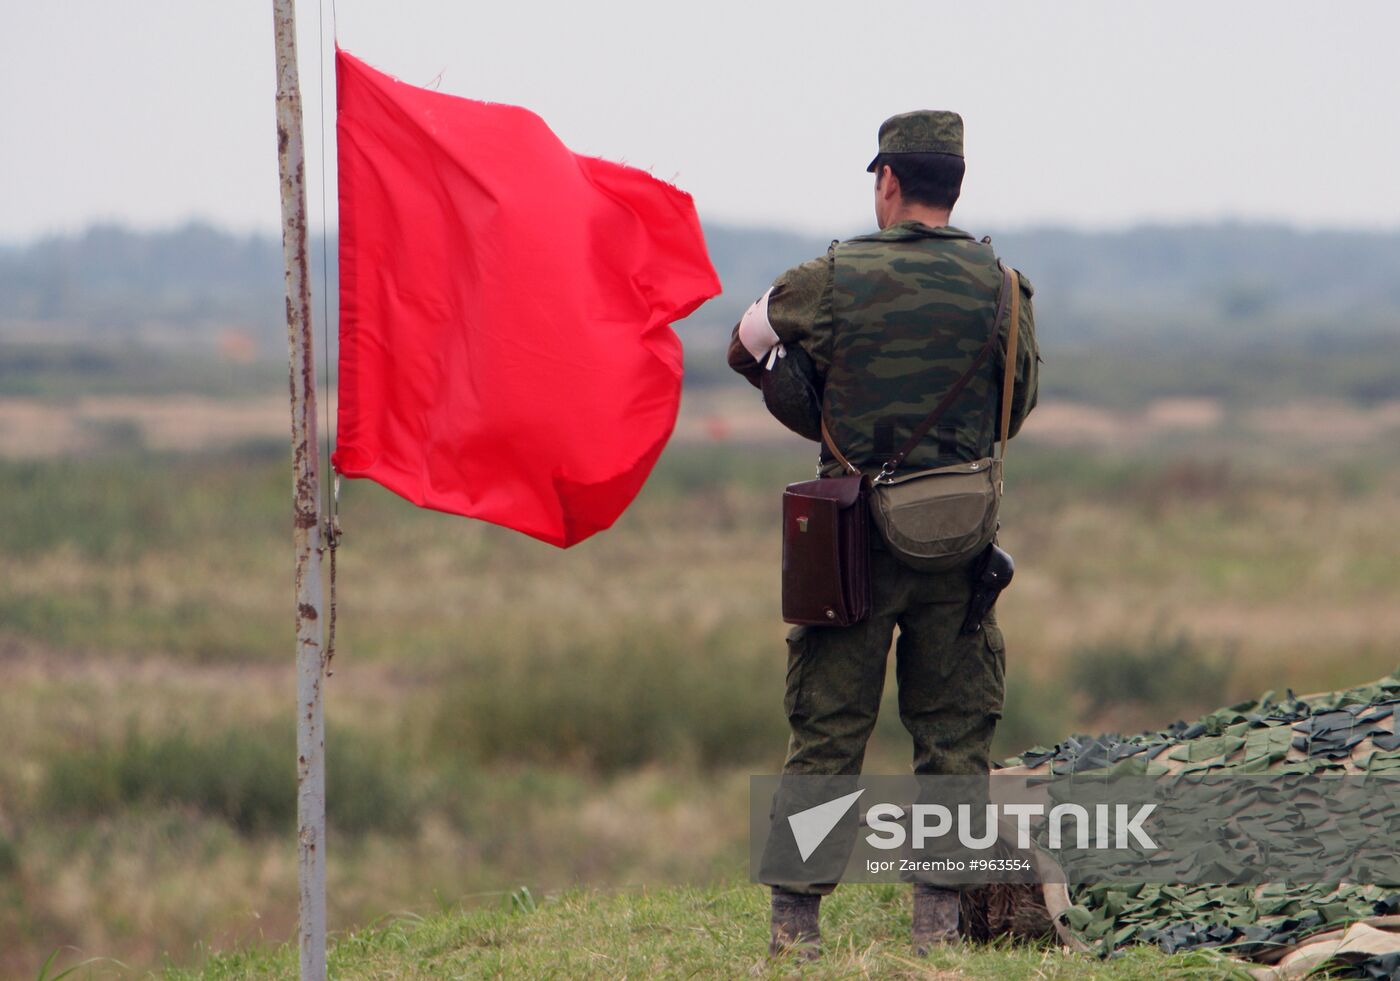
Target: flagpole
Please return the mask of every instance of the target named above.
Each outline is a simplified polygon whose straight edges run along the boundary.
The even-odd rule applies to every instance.
[[[276,103],[291,396],[291,436],[294,498],[293,525],[297,686],[297,791],[300,973],[302,981],[323,981],[326,977],[326,899],[324,724],[322,694],[325,669],[322,624],[321,534],[315,376],[307,254],[306,206],[303,129],[298,74],[294,0],[273,0],[277,83]]]

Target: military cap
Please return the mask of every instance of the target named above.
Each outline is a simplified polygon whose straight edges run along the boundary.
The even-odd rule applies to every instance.
[[[878,132],[879,154],[906,153],[945,153],[963,157],[963,119],[956,112],[937,110],[920,110],[892,116],[882,123]],[[867,168],[867,172],[875,172],[878,155]]]

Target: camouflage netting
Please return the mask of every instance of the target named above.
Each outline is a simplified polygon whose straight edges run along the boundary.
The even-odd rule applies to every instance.
[[[1258,886],[1105,885],[983,888],[965,898],[969,936],[1043,936],[1056,921],[1061,940],[1106,956],[1129,943],[1152,943],[1169,952],[1209,946],[1266,966],[1252,969],[1257,978],[1301,978],[1325,962],[1335,977],[1400,978],[1400,931],[1400,896],[1400,886],[1272,883]],[[1400,675],[1399,671],[1374,683],[1333,693],[1277,698],[1274,692],[1212,713],[1191,724],[1180,721],[1163,730],[1132,735],[1074,736],[1053,747],[1035,747],[1005,762],[1004,773],[1044,775],[1092,772],[1143,775],[1182,773],[1366,774],[1400,770]]]

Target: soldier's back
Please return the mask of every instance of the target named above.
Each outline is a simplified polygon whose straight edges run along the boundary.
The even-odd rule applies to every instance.
[[[992,329],[1002,277],[992,248],[958,229],[907,223],[836,244],[833,248],[830,361],[823,395],[825,415],[840,450],[856,464],[877,466],[894,453],[973,361]],[[907,459],[905,469],[919,469],[980,458],[989,454],[996,422],[999,370],[995,359],[988,359],[935,429]]]

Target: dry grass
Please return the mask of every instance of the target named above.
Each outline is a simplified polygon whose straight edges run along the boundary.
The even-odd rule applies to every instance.
[[[507,888],[724,880],[742,876],[745,774],[776,768],[782,753],[783,626],[778,622],[777,488],[810,472],[811,448],[754,422],[754,395],[689,398],[679,437],[641,497],[614,529],[566,553],[480,523],[417,511],[369,484],[344,489],[340,651],[327,692],[331,723],[401,748],[428,803],[416,835],[332,842],[333,922],[344,927],[387,912]],[[287,937],[295,901],[291,838],[238,836],[222,821],[171,807],[114,813],[92,822],[42,812],[38,794],[57,755],[114,742],[128,729],[260,727],[289,715],[292,692],[286,466],[281,450],[171,456],[135,451],[80,461],[0,462],[0,780],[0,843],[14,858],[9,872],[0,862],[0,974],[25,976],[60,943],[149,965],[164,952],[183,962],[197,937],[213,943]],[[998,611],[1009,642],[1010,695],[1001,752],[1103,723],[1149,726],[1190,706],[1116,706],[1091,719],[1065,670],[1082,649],[1106,643],[1139,644],[1156,628],[1186,631],[1203,650],[1232,658],[1218,704],[1274,686],[1319,691],[1382,676],[1398,661],[1400,558],[1377,542],[1400,518],[1395,465],[1362,442],[1303,455],[1295,438],[1258,435],[1268,428],[1196,403],[1144,410],[1156,428],[1129,427],[1095,449],[1083,442],[1114,417],[1044,413],[1012,453],[1004,541],[1018,559],[1017,579]],[[495,741],[514,753],[439,738],[433,725],[465,690],[505,702],[530,681],[493,668],[558,658],[565,682],[534,691],[531,711],[566,718],[608,697],[618,649],[654,668],[676,658],[713,671],[717,691],[729,685],[732,719],[772,719],[774,739],[722,742],[703,772],[682,737],[605,774],[589,769],[586,747],[561,746],[551,766],[525,712]],[[904,767],[908,754],[892,712],[884,714],[870,766]],[[661,689],[658,717],[692,711],[684,690]]]
[[[252,398],[218,398],[195,395],[96,395],[68,401],[16,396],[0,397],[0,459],[52,458],[100,451],[116,432],[128,442],[158,451],[193,451],[232,447],[244,442],[283,439],[287,428],[286,396],[280,392]],[[1265,408],[1229,407],[1221,398],[1155,398],[1134,411],[1115,410],[1085,402],[1057,399],[1039,408],[1026,425],[1027,438],[1048,445],[1124,449],[1139,447],[1147,440],[1183,433],[1216,433],[1233,426],[1257,436],[1354,445],[1392,436],[1400,429],[1400,399],[1363,406],[1337,400],[1302,398]],[[762,410],[759,395],[746,387],[722,386],[688,391],[674,439],[683,444],[726,442],[773,445],[787,440]],[[335,405],[333,390],[321,395]]]

